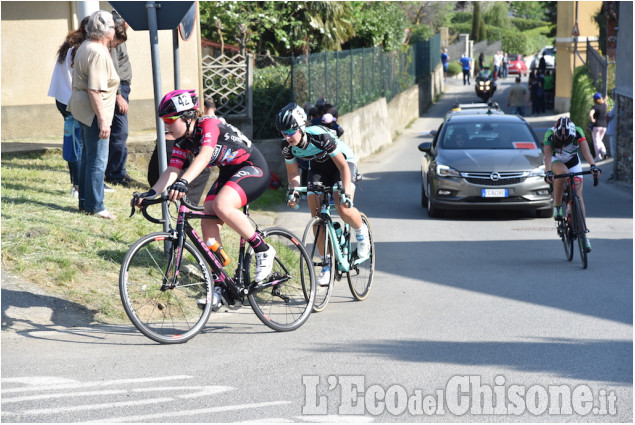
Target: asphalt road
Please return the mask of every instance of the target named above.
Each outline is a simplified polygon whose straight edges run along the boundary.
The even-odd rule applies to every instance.
[[[420,204],[419,145],[422,131],[436,129],[452,101],[476,101],[472,88],[455,81],[448,82],[448,94],[402,135],[393,146],[360,163],[364,178],[354,201],[370,217],[376,242],[377,263],[373,290],[366,302],[354,302],[345,283],[338,285],[326,311],[312,315],[304,326],[291,333],[274,333],[261,324],[249,308],[214,314],[204,332],[183,346],[161,346],[145,338],[130,325],[114,326],[73,324],[73,315],[64,316],[64,305],[47,322],[28,320],[51,300],[41,293],[37,305],[3,304],[1,422],[551,422],[632,422],[633,378],[633,188],[609,183],[605,172],[598,188],[587,182],[585,194],[592,247],[587,271],[581,268],[579,257],[567,263],[552,219],[537,219],[527,214],[499,212],[453,213],[442,219],[430,219]],[[309,218],[305,209],[281,213],[277,221],[298,231]],[[538,130],[553,118],[544,116],[529,119]],[[500,86],[496,100],[502,103],[510,80]]]

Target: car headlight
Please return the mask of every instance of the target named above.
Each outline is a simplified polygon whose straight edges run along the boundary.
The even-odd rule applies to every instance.
[[[460,177],[460,173],[456,170],[448,166],[441,164],[437,164],[436,167],[436,172],[439,177]]]
[[[529,172],[529,177],[544,177],[546,174],[544,165],[542,165],[538,167],[533,169]]]

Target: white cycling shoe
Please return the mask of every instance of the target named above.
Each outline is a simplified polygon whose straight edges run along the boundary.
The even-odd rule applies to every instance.
[[[329,265],[322,267],[322,269],[317,281],[318,286],[323,286],[321,287],[329,286],[330,282],[331,274],[331,270]]]
[[[256,263],[257,261],[256,269],[255,282],[261,282],[267,278],[272,272],[273,266],[275,260],[276,252],[273,246],[269,245],[268,250],[256,254]]]

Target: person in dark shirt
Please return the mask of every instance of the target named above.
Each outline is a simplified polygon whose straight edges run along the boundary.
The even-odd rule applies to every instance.
[[[593,94],[593,99],[595,103],[589,113],[589,120],[593,125],[591,132],[593,140],[596,161],[602,160],[606,155],[607,151],[603,142],[603,138],[606,132],[608,123],[607,116],[607,107],[600,92]]]

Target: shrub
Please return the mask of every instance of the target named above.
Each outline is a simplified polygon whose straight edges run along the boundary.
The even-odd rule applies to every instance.
[[[596,90],[592,80],[588,73],[586,66],[580,66],[575,69],[573,77],[571,95],[570,118],[575,124],[584,130],[591,152],[595,155],[593,147],[592,137],[587,128],[589,121],[588,114],[594,103],[592,97]]]
[[[458,62],[454,61],[453,61],[448,64],[448,76],[454,76],[462,73],[462,67]]]

